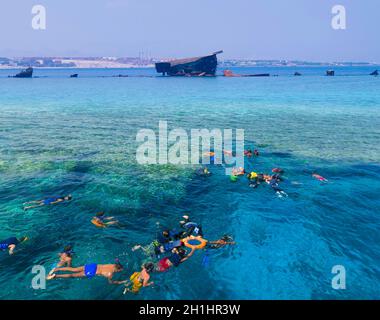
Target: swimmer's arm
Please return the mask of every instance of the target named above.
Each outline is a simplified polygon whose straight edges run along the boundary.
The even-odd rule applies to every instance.
[[[103,219],[107,220],[111,220],[115,218],[113,217],[107,217]]]
[[[190,253],[185,257],[181,260],[181,263],[185,261],[191,257],[195,251],[195,249],[192,249]]]
[[[147,287],[152,285],[155,283],[153,282],[148,282],[147,278],[146,280],[145,278],[143,282],[143,287]]]
[[[10,245],[9,248],[9,254],[12,255],[14,254],[14,251],[16,247],[16,245]]]
[[[116,284],[116,285],[120,284],[124,284],[128,282],[128,280],[119,281],[115,281],[109,278],[108,280],[110,284]]]
[[[127,282],[129,281],[127,280],[121,281],[117,281],[112,279],[113,277],[113,275],[111,275],[107,277],[109,284],[123,284]]]

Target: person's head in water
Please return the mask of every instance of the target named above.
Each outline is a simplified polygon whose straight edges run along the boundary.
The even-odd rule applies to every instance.
[[[186,250],[182,248],[174,248],[172,251],[172,253],[177,254],[182,258],[183,257],[186,255]]]
[[[72,195],[67,195],[69,196],[65,196],[64,199],[64,200],[69,201],[72,199]]]
[[[144,264],[143,267],[146,271],[147,273],[151,273],[154,269],[154,264],[152,262],[148,262]]]
[[[223,237],[221,239],[222,241],[227,242],[233,241],[233,237],[229,235],[223,235]]]
[[[105,215],[105,212],[103,211],[96,213],[96,217],[101,217]]]
[[[115,259],[115,266],[117,271],[121,271],[123,270],[123,266],[120,261],[119,259]]]
[[[170,236],[170,231],[169,230],[166,230],[162,231],[162,236],[165,238],[169,238]]]
[[[73,253],[73,249],[72,245],[68,245],[64,247],[63,252],[64,253],[68,255],[69,256],[71,256]]]

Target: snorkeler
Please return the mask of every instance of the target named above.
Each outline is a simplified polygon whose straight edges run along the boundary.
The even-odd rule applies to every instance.
[[[11,237],[7,239],[3,240],[0,241],[0,250],[4,251],[8,249],[9,255],[13,255],[15,250],[16,246],[28,240],[28,237],[24,236],[18,239],[15,237]]]
[[[249,186],[253,188],[255,188],[263,182],[267,180],[265,180],[265,175],[262,173],[250,172],[252,173],[247,174],[247,177],[249,182]],[[267,176],[268,180],[270,177],[271,176]]]
[[[223,237],[215,241],[208,241],[206,247],[206,249],[218,249],[223,247],[227,245],[234,245],[237,243],[233,241],[233,237],[228,235],[224,235]]]
[[[115,264],[111,264],[99,265],[94,263],[79,267],[75,268],[69,267],[62,267],[53,269],[51,273],[48,275],[47,280],[55,279],[60,278],[82,278],[87,277],[89,280],[96,276],[102,276],[108,279],[109,284],[121,284],[127,281],[113,281],[112,279],[114,274],[122,271],[123,267],[119,261],[117,260]],[[72,273],[63,274],[59,274],[55,273],[61,271],[67,271]]]
[[[186,250],[182,248],[174,248],[171,255],[162,259],[158,262],[156,270],[159,272],[164,272],[171,268],[173,266],[177,267],[192,256],[195,250],[194,247],[188,255],[186,251]]]
[[[203,236],[203,232],[202,227],[200,224],[191,221],[189,216],[188,215],[184,215],[182,218],[185,220],[180,221],[180,225],[182,229],[186,229],[185,230],[181,235],[181,237],[182,239],[191,235],[196,236]]]
[[[252,153],[253,154],[251,149],[248,149],[244,151],[244,155],[248,157],[248,158],[252,157]]]
[[[132,251],[137,251],[135,250],[141,249],[147,256],[156,257],[154,256],[158,257],[161,254],[166,252],[170,252],[173,248],[178,248],[184,245],[182,241],[180,240],[171,241],[164,244],[159,243],[155,240],[150,244],[146,246],[137,245],[132,248]]]
[[[175,247],[182,246],[180,239],[186,237],[185,233],[184,231],[170,230],[166,229],[168,230],[164,230],[158,234],[156,239],[149,244],[145,246],[141,245],[135,245],[131,250],[134,251],[141,249],[146,255],[151,256],[157,256],[161,253],[169,251]]]
[[[256,148],[253,153],[254,153],[255,156],[259,156],[260,155],[258,150]]]
[[[126,294],[127,292],[138,293],[142,287],[146,287],[150,286],[154,284],[154,282],[149,282],[150,278],[150,272],[151,274],[154,270],[154,264],[151,262],[147,262],[142,266],[142,270],[139,272],[134,272],[125,286],[127,287],[124,290],[123,294]]]
[[[313,177],[318,180],[322,182],[328,182],[328,180],[320,175],[315,173],[313,173],[312,176]]]
[[[99,212],[92,218],[91,222],[96,226],[101,227],[106,227],[112,225],[114,225],[118,223],[118,221],[114,220],[114,217],[105,217],[105,212]]]
[[[253,172],[251,172],[247,174],[247,178],[249,181],[249,186],[255,188],[260,184],[260,181],[258,179],[258,175],[257,173],[252,171]]]
[[[208,169],[207,167],[202,167],[197,170],[197,175],[202,176],[210,176],[212,174]]]
[[[67,195],[69,196],[55,197],[45,198],[45,199],[27,202],[24,203],[24,205],[28,204],[32,204],[29,206],[24,207],[24,209],[25,211],[30,209],[42,206],[49,205],[53,205],[67,201],[69,201],[73,198],[72,197],[71,195]]]
[[[278,175],[276,174],[277,175],[273,175],[271,179],[270,179],[268,183],[271,187],[276,193],[279,197],[286,197],[288,196],[287,193],[280,188],[278,183],[280,182],[280,179]]]
[[[243,167],[238,167],[240,168],[233,168],[232,171],[232,175],[235,176],[244,175],[245,173],[245,171]]]

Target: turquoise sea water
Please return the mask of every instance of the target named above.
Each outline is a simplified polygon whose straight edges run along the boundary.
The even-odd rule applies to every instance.
[[[0,299],[331,299],[380,299],[380,142],[380,78],[367,76],[374,68],[358,67],[335,68],[337,77],[324,77],[325,68],[252,68],[234,70],[241,73],[268,72],[279,76],[267,78],[178,78],[144,77],[112,78],[116,74],[154,75],[154,70],[36,70],[34,79],[9,79],[16,70],[0,70],[0,239],[27,234],[31,240],[17,248],[14,257],[0,252]],[[125,280],[147,257],[130,249],[137,243],[150,243],[160,226],[176,227],[183,213],[189,213],[194,220],[202,223],[206,238],[214,240],[225,233],[233,234],[238,245],[213,252],[207,267],[202,265],[204,253],[198,252],[184,264],[164,274],[152,274],[155,287],[143,289],[139,295],[122,296],[122,286],[110,286],[104,278],[48,281],[46,290],[32,290],[32,265],[52,266],[64,244],[71,243],[75,249],[75,267],[89,262],[112,263],[118,257],[127,267],[118,277]],[[158,120],[167,120],[170,128],[240,128],[245,129],[246,145],[260,150],[262,156],[246,161],[246,168],[268,173],[274,166],[286,169],[282,187],[290,196],[285,199],[278,198],[267,185],[249,189],[246,178],[231,184],[222,167],[210,166],[213,175],[207,179],[196,176],[192,166],[143,166],[136,163],[136,133],[141,128],[158,129]],[[73,194],[74,200],[68,204],[23,211],[22,202],[67,193]],[[94,213],[102,209],[122,222],[122,227],[97,229],[89,222]],[[343,265],[346,269],[346,290],[334,290],[331,286],[333,265]],[[329,179],[329,183],[323,184],[311,178],[313,170]],[[68,79],[69,74],[80,73],[79,79]],[[305,76],[292,77],[295,70],[301,71]]]

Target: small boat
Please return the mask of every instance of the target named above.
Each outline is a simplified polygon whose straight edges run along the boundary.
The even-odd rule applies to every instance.
[[[33,69],[34,68],[30,67],[26,69],[21,71],[21,72],[15,75],[14,78],[31,78],[33,74]]]
[[[223,75],[226,77],[269,77],[270,75],[269,73],[255,74],[236,74],[234,73],[230,70],[224,70]]]
[[[73,74],[69,76],[71,77],[69,78],[78,78],[78,74]]]
[[[373,76],[378,76],[379,74],[378,70],[373,71],[370,75]]]
[[[327,70],[326,72],[326,76],[334,76],[335,75],[335,71],[333,70]]]
[[[205,56],[190,58],[172,60],[167,62],[159,62],[155,64],[156,70],[158,73],[162,73],[163,76],[167,75],[172,76],[195,76],[199,77],[210,76],[215,76],[217,65],[217,55],[224,51],[219,51],[212,54]]]

